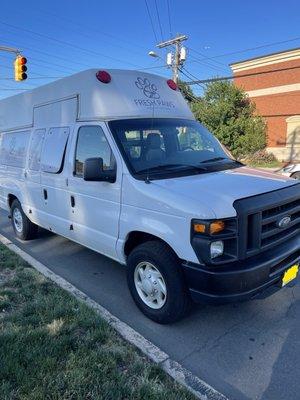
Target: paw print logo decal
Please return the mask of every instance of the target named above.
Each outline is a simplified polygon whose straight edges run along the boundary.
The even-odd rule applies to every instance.
[[[157,86],[155,84],[151,84],[149,80],[146,78],[144,78],[138,77],[135,83],[136,87],[143,91],[144,95],[149,98],[154,99],[159,99],[160,97]]]

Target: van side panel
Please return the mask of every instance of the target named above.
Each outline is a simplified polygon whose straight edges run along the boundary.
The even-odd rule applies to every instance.
[[[134,231],[144,232],[155,236],[167,243],[176,253],[179,258],[191,262],[199,262],[193,249],[190,242],[190,234],[191,220],[195,214],[191,203],[187,198],[185,203],[179,203],[175,194],[160,191],[160,187],[155,184],[155,181],[148,184],[143,181],[139,181],[132,178],[127,174],[123,174],[122,197],[122,201],[120,221],[120,228],[119,239],[117,245],[118,256],[125,263],[124,247],[129,234]],[[201,210],[199,206],[198,212],[209,216],[209,210]]]
[[[53,123],[57,123],[58,126],[73,124],[76,120],[78,111],[78,97],[74,95],[74,97],[53,101],[47,104],[38,105],[33,108],[33,118],[34,126],[54,126]]]

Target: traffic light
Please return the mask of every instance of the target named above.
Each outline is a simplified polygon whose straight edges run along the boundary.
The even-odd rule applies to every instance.
[[[27,69],[26,62],[27,64],[27,59],[24,57],[20,55],[18,55],[15,60],[14,62],[15,76],[15,81],[22,81],[27,79],[27,75],[26,73]]]

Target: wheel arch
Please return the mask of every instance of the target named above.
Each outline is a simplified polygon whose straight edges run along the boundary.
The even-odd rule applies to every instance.
[[[147,232],[135,230],[128,233],[124,244],[123,251],[126,258],[127,260],[127,258],[133,249],[139,245],[144,243],[148,241],[158,241],[164,244],[179,258],[178,254],[177,254],[171,246],[165,240],[158,236]]]
[[[12,204],[14,200],[16,200],[20,201],[18,197],[15,194],[9,193],[7,197],[7,203],[10,210],[12,205]]]

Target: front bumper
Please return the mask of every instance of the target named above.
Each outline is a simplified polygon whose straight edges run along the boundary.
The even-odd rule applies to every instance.
[[[184,262],[183,267],[186,282],[189,288],[192,299],[196,302],[202,302],[215,304],[240,301],[249,299],[263,292],[267,293],[271,293],[278,288],[279,290],[283,274],[288,268],[300,262],[300,238],[298,234],[297,236],[274,249],[262,253],[244,260],[225,265],[209,266]]]

